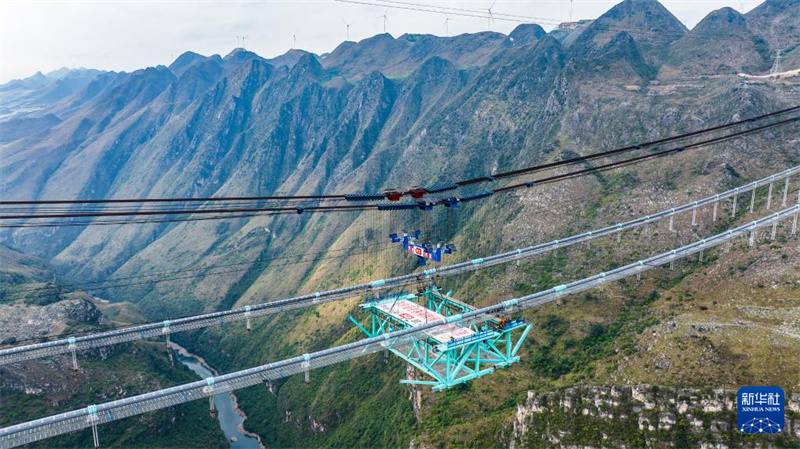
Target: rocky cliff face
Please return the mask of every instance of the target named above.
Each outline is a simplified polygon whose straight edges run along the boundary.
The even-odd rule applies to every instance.
[[[777,447],[792,447],[800,444],[800,395],[787,396],[785,429],[783,435],[743,435],[736,430],[736,392],[732,390],[700,390],[659,387],[648,385],[639,385],[632,387],[596,386],[575,387],[548,393],[529,391],[525,403],[517,406],[510,432],[508,444],[509,449],[534,448],[570,448],[695,447],[721,449],[740,447],[770,448]]]

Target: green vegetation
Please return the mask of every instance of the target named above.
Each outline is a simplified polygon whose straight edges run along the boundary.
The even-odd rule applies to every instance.
[[[543,257],[520,266],[525,275],[521,277],[525,280],[515,284],[514,289],[522,295],[527,295],[547,289],[559,284],[553,279],[553,275],[563,271],[568,261],[565,250],[559,250],[554,253],[549,253]]]
[[[555,380],[568,374],[587,379],[594,378],[595,361],[614,358],[615,353],[620,352],[628,355],[635,351],[635,334],[640,334],[645,328],[658,324],[657,318],[648,315],[647,307],[660,297],[655,291],[643,299],[631,299],[624,304],[616,320],[612,324],[591,323],[582,335],[562,338],[570,329],[570,323],[562,317],[555,315],[547,315],[539,325],[545,337],[545,342],[536,345],[528,363],[532,371],[543,377]]]

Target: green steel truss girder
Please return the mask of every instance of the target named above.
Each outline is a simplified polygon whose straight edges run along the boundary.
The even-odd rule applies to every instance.
[[[463,342],[442,343],[428,337],[415,340],[412,344],[402,348],[390,347],[390,351],[423,373],[432,380],[404,379],[400,383],[431,386],[434,391],[440,391],[492,373],[497,369],[505,368],[519,361],[517,354],[523,342],[531,330],[531,325],[519,320],[501,328],[498,320],[488,316],[486,320],[480,327],[472,324],[471,329],[476,332],[473,339],[469,339]],[[396,330],[411,327],[408,323],[394,317],[367,303],[361,307],[370,312],[369,329],[351,317],[354,324],[370,338]],[[428,308],[444,316],[450,316],[471,310],[471,307],[440,294],[434,286],[417,297],[425,302]]]
[[[441,294],[436,286],[432,286],[419,295],[420,298],[425,300],[428,309],[432,310],[446,317],[474,310],[474,308],[466,304],[454,300],[446,295]]]

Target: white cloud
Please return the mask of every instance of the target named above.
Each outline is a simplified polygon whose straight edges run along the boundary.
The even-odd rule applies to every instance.
[[[352,22],[350,40],[359,40],[384,31],[382,16],[387,9],[381,7],[326,1],[272,1],[104,0],[1,0],[0,5],[0,82],[31,75],[39,70],[45,72],[65,66],[129,71],[158,64],[168,64],[182,52],[189,50],[204,54],[226,54],[236,46],[236,35],[245,36],[246,47],[266,57],[279,55],[291,48],[296,34],[297,47],[318,53],[329,52],[345,39],[345,21]],[[445,34],[444,15],[396,9],[388,11],[389,22],[388,31],[396,36],[406,33]],[[498,0],[493,10],[497,13],[518,14],[562,20],[569,19],[570,0],[528,1]],[[761,1],[685,0],[664,0],[663,4],[691,28],[710,11],[726,6],[751,9]],[[596,18],[618,1],[594,0],[574,0],[573,18]],[[466,17],[451,17],[449,27],[450,35],[487,30],[487,19]],[[404,0],[410,2],[483,10],[491,6],[491,1],[460,1]],[[497,20],[492,24],[492,30],[509,33],[517,23]]]

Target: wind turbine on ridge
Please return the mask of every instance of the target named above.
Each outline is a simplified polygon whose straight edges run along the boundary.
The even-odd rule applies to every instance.
[[[495,5],[497,2],[497,0],[494,0],[490,7],[486,9],[488,13],[487,19],[488,23],[487,30],[491,31],[491,25],[493,18],[492,9]]]
[[[346,25],[346,40],[349,41],[350,41],[350,37],[349,30],[350,32],[350,27],[353,23],[354,22],[349,22],[349,23],[342,18],[342,22]]]
[[[449,21],[451,20],[447,15],[446,18],[444,22],[444,27],[446,31],[446,36],[448,37],[450,36],[449,31]]]
[[[570,0],[570,6],[569,21],[572,22],[573,12],[573,4],[574,0]]]
[[[383,30],[385,34],[387,31],[387,24],[389,20],[388,17],[388,13],[389,9],[388,6],[384,14],[381,16],[377,16],[380,18],[382,17],[383,19]]]

